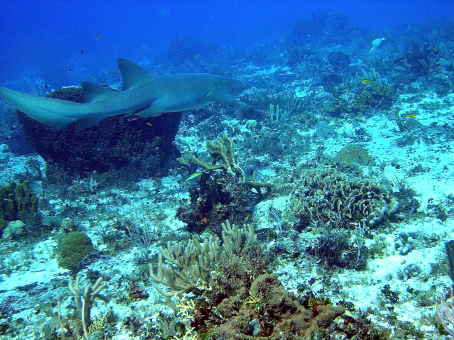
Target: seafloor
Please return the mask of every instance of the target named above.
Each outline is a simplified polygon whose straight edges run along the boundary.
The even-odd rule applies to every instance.
[[[236,167],[211,171],[187,180],[193,172],[205,170],[174,160],[168,172],[161,176],[151,174],[129,181],[115,182],[115,172],[73,179],[72,183],[47,183],[45,161],[35,153],[20,155],[11,151],[6,141],[1,147],[0,160],[2,186],[27,182],[36,201],[40,222],[24,219],[2,230],[0,273],[0,334],[3,339],[61,339],[61,323],[68,339],[83,337],[76,296],[68,287],[69,280],[80,277],[80,292],[102,276],[102,295],[109,299],[92,298],[90,337],[94,339],[242,339],[443,339],[448,337],[437,316],[437,306],[448,297],[454,276],[452,242],[454,226],[454,159],[452,149],[454,145],[454,44],[443,32],[454,29],[454,23],[418,28],[400,28],[390,32],[380,48],[370,49],[370,41],[376,39],[342,21],[343,30],[331,31],[335,16],[323,26],[314,41],[293,38],[308,36],[298,24],[285,43],[269,42],[238,52],[203,49],[200,42],[176,42],[163,65],[148,70],[157,73],[192,71],[216,73],[239,78],[250,87],[239,97],[239,107],[216,104],[184,112],[174,144],[182,154],[190,150],[208,162],[207,141],[220,140],[224,134],[231,138]],[[87,256],[69,270],[62,260],[63,238],[75,230],[88,236],[94,246]],[[256,235],[230,236],[237,243],[223,252],[216,248],[216,236],[222,237],[221,224],[228,219],[243,228],[253,225]],[[277,278],[286,290],[274,305],[256,280],[264,274],[275,274],[264,281]],[[160,252],[171,269],[176,276],[157,272]],[[315,317],[329,305],[341,307],[323,322]],[[202,248],[198,242],[219,251],[217,255],[190,255]],[[244,172],[253,183],[270,184],[258,192],[256,185],[246,185]],[[307,314],[299,324],[295,316],[302,305]],[[171,296],[177,308],[157,291],[156,286]],[[11,192],[4,191],[3,205],[13,198]],[[182,246],[165,253],[169,243]],[[232,265],[244,256],[247,265]],[[150,277],[148,262],[153,264],[154,276]],[[252,261],[249,246],[259,258]],[[183,249],[191,241],[193,250]],[[185,283],[172,285],[171,279]],[[194,269],[196,263],[207,268]],[[223,193],[230,197],[223,202]],[[187,263],[178,262],[186,256]]]

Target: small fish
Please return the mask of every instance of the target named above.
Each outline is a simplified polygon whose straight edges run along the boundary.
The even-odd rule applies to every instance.
[[[69,68],[68,71],[71,72],[72,70],[73,69]]]
[[[81,52],[82,55],[84,52],[84,50],[82,48],[80,52]]]
[[[109,72],[108,75],[111,75],[115,73],[116,71],[117,70],[113,70]]]
[[[405,114],[404,117],[411,118],[416,118],[416,115],[412,114]]]
[[[192,174],[185,180],[188,181],[200,176],[203,172],[196,172]]]
[[[147,122],[147,125],[152,126],[153,126],[151,123]]]
[[[366,79],[362,81],[362,84],[371,83],[371,81],[367,79]]]
[[[98,40],[102,35],[103,34],[98,34],[95,38],[95,40]]]
[[[384,38],[378,38],[373,40],[371,44],[371,47],[370,52],[374,51],[379,50],[383,43],[386,39],[386,36],[382,37]]]

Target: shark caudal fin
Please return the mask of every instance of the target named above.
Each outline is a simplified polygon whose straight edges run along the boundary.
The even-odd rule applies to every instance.
[[[54,132],[62,129],[76,121],[78,119],[77,115],[73,115],[72,112],[78,111],[81,104],[64,101],[30,94],[17,91],[2,87],[0,87],[0,96],[4,98],[9,103],[25,113],[32,118],[51,127]]]

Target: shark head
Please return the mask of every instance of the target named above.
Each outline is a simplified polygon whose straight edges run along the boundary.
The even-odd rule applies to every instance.
[[[234,96],[239,94],[243,92],[246,88],[246,86],[242,81],[235,79],[231,78],[221,77],[221,80],[217,83],[218,88],[221,88],[225,90],[229,93]]]

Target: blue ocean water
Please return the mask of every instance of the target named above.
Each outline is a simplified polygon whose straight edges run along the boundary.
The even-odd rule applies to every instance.
[[[0,325],[0,339],[158,339],[453,339],[454,335],[454,156],[454,1],[416,1],[65,1],[0,1]]]
[[[264,1],[134,1],[121,2],[103,1],[46,1],[42,2],[20,0],[16,1],[1,1],[0,43],[0,83],[23,80],[38,77],[42,78],[54,88],[77,84],[98,72],[108,72],[116,68],[115,58],[121,57],[137,61],[144,59],[156,60],[163,56],[171,41],[181,38],[198,39],[223,46],[246,47],[261,41],[284,39],[297,19],[307,19],[316,14],[346,13],[354,25],[366,28],[372,35],[380,36],[393,27],[418,24],[451,18],[454,14],[454,4],[448,0],[426,1]]]

